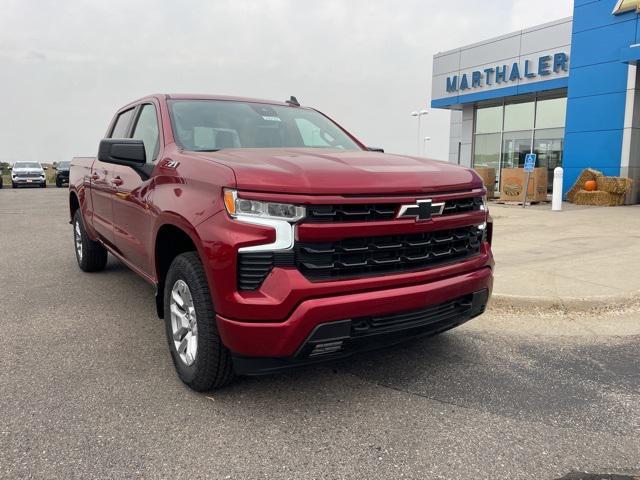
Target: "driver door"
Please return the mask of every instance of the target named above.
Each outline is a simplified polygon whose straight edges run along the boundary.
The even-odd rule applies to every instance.
[[[154,260],[149,254],[154,251],[150,246],[153,241],[152,235],[153,215],[150,205],[153,177],[147,177],[130,167],[119,165],[113,165],[113,197],[114,241],[117,251],[131,264],[147,275],[153,277],[153,270]],[[151,168],[156,164],[156,158],[161,158],[162,148],[158,114],[159,106],[152,102],[137,105],[130,137],[144,142],[146,161]]]
[[[114,238],[112,196],[114,192],[113,175],[114,165],[102,162],[96,158],[93,164],[91,174],[91,194],[93,209],[92,219],[94,228],[107,244],[113,245]],[[131,108],[117,114],[115,121],[107,138],[127,138],[129,133],[131,123],[133,119],[135,109]]]

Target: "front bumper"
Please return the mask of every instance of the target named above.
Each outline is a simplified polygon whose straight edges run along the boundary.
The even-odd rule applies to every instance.
[[[218,329],[224,343],[233,353],[236,372],[244,374],[264,374],[300,365],[339,358],[360,351],[423,335],[434,334],[454,327],[482,313],[485,308],[492,289],[493,279],[491,268],[485,267],[474,271],[428,283],[387,289],[310,299],[300,303],[286,320],[281,322],[245,322],[217,316]],[[415,323],[405,323],[403,328],[389,330],[384,328],[366,335],[360,335],[354,330],[364,319],[384,317],[397,324],[398,313],[403,318],[414,317]],[[448,304],[452,305],[446,318],[436,315],[413,315],[417,311],[438,312]],[[466,308],[456,307],[461,302],[466,302]],[[343,342],[336,351],[334,343]],[[319,344],[320,348],[320,354],[315,350]]]

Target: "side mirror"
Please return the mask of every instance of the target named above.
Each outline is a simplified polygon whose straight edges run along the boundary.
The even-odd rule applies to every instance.
[[[143,140],[125,139],[120,139],[108,138],[100,141],[97,159],[106,163],[127,166],[137,169],[146,164],[146,157]]]
[[[367,147],[367,150],[373,152],[385,153],[383,148],[373,147]]]
[[[44,171],[47,171],[48,169],[49,168],[45,166],[43,167],[42,167]]]

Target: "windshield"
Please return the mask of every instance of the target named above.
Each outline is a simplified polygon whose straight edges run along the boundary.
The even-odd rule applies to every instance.
[[[357,143],[350,138],[345,132],[323,115],[311,109],[246,102],[211,100],[174,100],[169,102],[172,123],[176,141],[183,149],[195,151],[214,151],[231,148],[334,148],[348,150],[361,150]]]
[[[58,169],[69,169],[70,162],[66,161],[64,162],[60,162],[57,166]]]
[[[41,167],[39,163],[35,162],[16,162],[13,168],[16,169],[40,169]]]

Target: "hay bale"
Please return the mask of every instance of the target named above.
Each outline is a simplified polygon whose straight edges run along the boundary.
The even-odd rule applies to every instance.
[[[575,202],[575,196],[579,191],[584,189],[584,184],[588,181],[593,180],[597,180],[597,178],[604,176],[603,173],[594,169],[588,168],[582,171],[582,172],[573,186],[569,191],[566,196],[569,202]]]
[[[603,176],[596,179],[597,185],[597,190],[604,191],[613,194],[624,194],[628,193],[632,186],[632,180],[628,178],[616,177],[607,177]]]
[[[598,190],[594,191],[579,190],[574,196],[574,203],[578,205],[608,206],[619,206],[624,204],[625,194],[614,194],[607,192]]]

